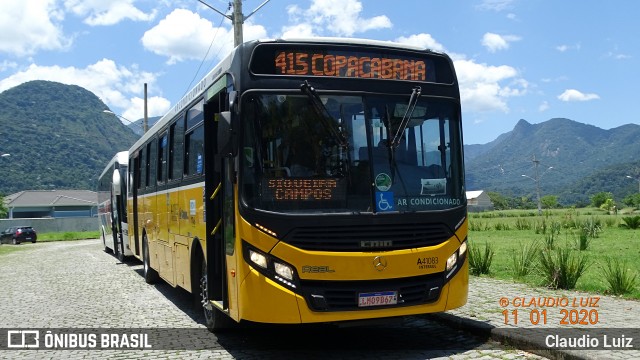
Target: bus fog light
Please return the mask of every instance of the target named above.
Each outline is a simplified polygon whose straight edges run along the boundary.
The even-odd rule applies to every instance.
[[[467,243],[465,240],[461,245],[459,249],[459,255],[462,256],[466,253],[467,247]]]
[[[446,271],[451,271],[449,270],[453,269],[456,264],[457,260],[457,252],[455,252],[447,259],[446,266]]]
[[[275,272],[280,276],[285,279],[289,280],[293,280],[293,272],[292,268],[287,265],[276,262],[274,262],[274,264]]]
[[[265,256],[264,255],[252,250],[249,250],[250,260],[255,264],[265,269],[267,268],[267,260]]]

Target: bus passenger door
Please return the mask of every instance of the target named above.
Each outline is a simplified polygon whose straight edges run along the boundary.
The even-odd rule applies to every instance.
[[[209,284],[209,297],[220,310],[230,313],[237,312],[234,305],[235,293],[235,283],[228,284],[236,279],[227,276],[229,267],[235,269],[235,261],[232,248],[230,254],[226,245],[228,237],[234,235],[233,210],[233,178],[235,174],[233,170],[234,162],[233,158],[221,158],[217,152],[217,129],[220,109],[225,109],[227,100],[226,94],[224,90],[211,98],[205,107],[205,131],[207,135],[206,147],[205,151],[209,159],[215,159],[207,162],[205,195],[206,194],[207,261]]]

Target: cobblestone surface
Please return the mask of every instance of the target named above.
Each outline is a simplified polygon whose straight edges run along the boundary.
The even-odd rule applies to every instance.
[[[139,263],[123,264],[111,255],[104,253],[99,240],[24,244],[25,249],[0,256],[0,330],[0,346],[5,339],[7,329],[84,329],[95,332],[126,328],[163,331],[162,348],[185,347],[168,350],[5,350],[0,350],[0,359],[90,359],[97,358],[120,359],[234,359],[338,358],[393,359],[500,359],[543,358],[527,352],[505,347],[485,336],[479,336],[447,326],[429,316],[408,317],[401,324],[362,328],[349,328],[258,325],[246,326],[230,332],[214,335],[205,330],[199,312],[192,310],[191,297],[184,291],[162,284],[151,286],[146,284],[141,276],[142,267]],[[473,311],[476,318],[487,313],[471,306],[459,313]],[[487,299],[487,306],[494,305],[496,300]],[[443,348],[459,350],[433,350]],[[472,293],[472,301],[478,296]],[[203,350],[187,350],[198,347]]]

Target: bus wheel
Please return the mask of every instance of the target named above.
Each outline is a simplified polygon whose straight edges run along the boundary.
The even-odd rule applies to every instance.
[[[146,234],[143,237],[143,272],[144,278],[146,283],[150,284],[154,284],[158,279],[158,274],[155,270],[150,267],[150,258],[149,253],[148,240]]]
[[[203,310],[206,327],[211,331],[214,332],[230,328],[233,324],[231,319],[225,314],[209,302],[209,285],[207,271],[206,260],[203,259],[201,263],[200,280],[200,304]]]

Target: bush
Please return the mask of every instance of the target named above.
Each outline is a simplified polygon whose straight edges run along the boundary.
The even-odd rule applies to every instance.
[[[469,264],[471,275],[489,274],[491,264],[495,253],[491,246],[487,243],[484,244],[484,251],[480,251],[482,250],[474,244],[469,243]]]
[[[526,276],[530,273],[533,268],[534,260],[538,252],[540,247],[539,243],[534,241],[527,244],[520,243],[519,250],[513,253],[511,257],[512,261],[512,267],[514,274],[515,278],[522,278]]]
[[[589,266],[588,258],[582,253],[576,253],[568,248],[559,248],[555,250],[544,249],[539,252],[539,258],[543,277],[546,279],[546,286],[555,289],[563,289],[567,290],[574,289],[578,280],[584,273]]]
[[[582,228],[578,230],[578,239],[576,242],[576,246],[578,250],[583,251],[587,250],[591,242],[591,240],[587,232],[584,228]]]
[[[637,274],[632,274],[630,269],[628,269],[626,262],[620,263],[617,259],[613,260],[610,258],[606,258],[606,266],[603,266],[602,269],[605,279],[609,286],[608,291],[613,294],[620,295],[632,292],[635,289]]]
[[[532,226],[529,220],[517,218],[515,222],[515,225],[514,225],[517,230],[529,230],[533,227]]]
[[[600,219],[592,216],[587,220],[586,220],[580,224],[580,227],[587,235],[588,236],[592,238],[597,238],[602,230],[601,222]]]
[[[622,219],[624,223],[619,226],[624,227],[630,229],[636,229],[640,228],[640,216],[634,216],[632,217],[623,217]]]

